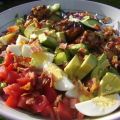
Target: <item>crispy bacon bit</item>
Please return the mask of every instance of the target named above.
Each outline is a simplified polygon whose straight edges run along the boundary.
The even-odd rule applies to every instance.
[[[31,60],[31,58],[24,57],[20,56],[15,56],[14,58],[14,62],[21,66],[28,67],[31,65],[29,64]]]
[[[96,25],[92,27],[96,29],[96,30],[100,30],[100,26],[96,24]]]
[[[40,6],[33,7],[30,13],[31,14],[27,16],[28,21],[30,19],[31,19],[35,18],[39,21],[43,19],[45,19],[49,17],[50,13],[49,9],[46,9],[48,8],[44,5]]]
[[[84,31],[83,27],[77,23],[69,21],[68,19],[63,19],[65,20],[62,20],[54,25],[54,28],[59,31],[64,31],[66,35],[66,40],[69,42],[75,41],[73,40],[84,32]]]
[[[43,72],[41,75],[40,79],[42,80],[42,84],[44,85],[48,85],[49,87],[53,87],[54,83],[54,78],[52,74],[48,74]]]
[[[67,43],[61,43],[59,46],[59,48],[65,50],[67,47]]]
[[[21,87],[20,88],[27,91],[31,89],[31,87],[32,87],[30,82],[28,82],[28,83]]]
[[[106,24],[110,23],[111,19],[110,17],[104,17],[102,20],[103,23]]]
[[[106,26],[108,27],[103,28],[103,30],[102,30],[104,35],[107,40],[112,40],[114,38],[112,37],[114,34],[118,34],[116,32],[116,30],[115,30],[110,26]]]
[[[99,86],[98,82],[97,82],[96,78],[91,78],[93,79],[88,80],[86,85],[88,88],[90,92],[91,94],[92,92],[92,94],[98,90]]]
[[[84,32],[82,36],[78,37],[75,41],[75,43],[83,43],[89,46],[90,49],[95,49],[93,50],[97,49],[98,50],[97,53],[99,50],[99,49],[103,48],[100,46],[104,44],[104,42],[97,33],[96,33],[92,31],[87,30],[87,31]]]
[[[7,30],[9,33],[18,32],[19,31],[19,27],[16,25],[12,25],[14,26],[9,26],[7,29]]]
[[[117,38],[111,41],[106,44],[105,51],[112,65],[119,71],[120,71],[120,37]]]
[[[39,40],[34,40],[36,41],[31,41],[29,44],[31,47],[33,53],[42,51],[42,49],[39,42],[37,41]]]
[[[62,95],[58,95],[54,103],[55,105],[56,107],[61,100],[62,102]]]

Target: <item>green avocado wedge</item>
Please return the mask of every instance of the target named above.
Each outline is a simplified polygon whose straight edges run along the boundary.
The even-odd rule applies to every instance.
[[[54,63],[58,65],[62,65],[68,62],[69,58],[69,54],[66,52],[62,51],[62,52],[57,53],[54,58]]]
[[[98,59],[98,63],[96,67],[94,69],[91,74],[91,78],[97,78],[95,79],[99,82],[102,77],[103,77],[108,70],[108,68],[110,65],[109,60],[107,58],[106,54],[103,53]]]
[[[97,60],[96,56],[95,56],[91,54],[87,55],[86,55],[83,62],[76,72],[76,75],[79,80],[81,80],[89,73],[94,69],[97,64]]]
[[[68,47],[68,49],[71,54],[71,55],[75,55],[79,50],[83,50],[87,55],[88,51],[88,50],[86,45],[82,43],[78,43],[80,44],[70,44]]]
[[[85,16],[80,22],[80,23],[89,28],[91,28],[97,30],[97,27],[95,26],[101,26],[101,24],[97,19],[91,18],[89,17],[91,16]]]
[[[32,23],[26,27],[24,31],[24,35],[28,38],[30,38],[30,36],[34,31],[38,29],[39,28],[36,28],[34,23]]]
[[[100,83],[100,90],[99,91],[100,95],[106,95],[116,93],[120,93],[120,76],[113,73],[107,72],[103,78],[102,79]]]
[[[78,57],[78,55],[75,55],[72,59],[64,69],[65,72],[72,81],[73,77],[74,79],[76,75],[76,72],[81,65],[83,61],[83,58]]]
[[[58,45],[58,44],[57,40],[53,37],[49,36],[44,33],[43,33],[39,35],[38,38],[41,44],[46,47],[53,49],[55,49]]]

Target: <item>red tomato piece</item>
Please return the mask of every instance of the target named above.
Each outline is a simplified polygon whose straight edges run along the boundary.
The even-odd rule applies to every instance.
[[[63,102],[59,102],[58,107],[54,110],[56,110],[56,115],[58,120],[72,120],[72,117],[71,108],[66,106]]]
[[[17,79],[17,81],[20,85],[24,85],[28,83],[29,81],[30,83],[30,79],[23,76],[24,77],[20,77],[22,78]]]
[[[77,120],[84,120],[84,115],[82,113],[78,112],[77,116]]]
[[[5,66],[0,66],[0,77],[2,81],[2,79],[5,80],[8,74],[7,69],[6,70]]]
[[[54,103],[55,99],[56,100],[57,95],[56,91],[51,87],[47,86],[44,88],[44,95],[46,96],[50,103]]]
[[[31,106],[27,104],[26,103],[27,100],[30,99],[28,95],[27,97],[27,93],[26,95],[24,94],[25,95],[21,95],[19,99],[18,106],[20,108],[30,111],[31,110],[32,111],[31,107],[30,109]]]
[[[42,95],[40,96],[35,97],[35,104],[33,106],[34,111],[40,113],[44,110],[45,110],[48,105],[49,107],[49,103],[46,97],[47,96]]]
[[[14,54],[12,53],[7,53],[5,57],[4,64],[5,66],[9,66],[9,65],[14,63]]]
[[[56,120],[55,112],[54,111],[52,107],[51,106],[47,106],[45,109],[45,111],[44,109],[41,113],[42,116],[49,118],[51,118],[51,120]]]
[[[7,105],[11,107],[16,108],[18,104],[19,97],[15,95],[11,95],[7,98],[6,103]]]
[[[5,94],[9,95],[13,95],[17,96],[21,95],[23,91],[20,89],[20,85],[16,83],[12,84],[7,86],[8,87],[3,88],[3,89],[5,93]]]
[[[7,71],[13,71],[14,67],[14,64],[10,64],[7,68]]]
[[[16,81],[19,77],[18,73],[14,71],[10,71],[9,70],[8,75],[5,81],[10,84],[17,82]]]

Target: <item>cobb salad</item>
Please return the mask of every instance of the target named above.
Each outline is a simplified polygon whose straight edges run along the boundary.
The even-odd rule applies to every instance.
[[[111,24],[111,18],[105,17],[100,18],[98,14],[93,14],[87,11],[64,11],[58,3],[54,3],[56,4],[45,6],[47,5],[39,5],[32,8],[29,14],[22,17],[16,14],[15,20],[15,24],[10,26],[1,34],[0,41],[0,95],[3,101],[9,106],[15,109],[19,109],[27,111],[35,115],[52,120],[75,120],[73,119],[82,120],[87,116],[91,117],[95,117],[107,115],[111,113],[120,108],[120,61],[120,35],[119,22],[114,23],[116,24]]]

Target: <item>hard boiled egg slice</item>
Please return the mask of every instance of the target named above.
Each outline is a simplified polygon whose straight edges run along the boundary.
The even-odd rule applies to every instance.
[[[27,44],[24,44],[22,47],[22,56],[25,57],[31,57],[32,53],[31,46]]]
[[[119,107],[120,107],[120,98],[119,94],[114,94],[110,95],[104,96],[99,96],[88,101],[83,102],[75,104],[76,109],[83,114],[87,116],[94,116],[92,117],[97,116],[101,116],[106,115],[113,112],[114,111]]]
[[[55,88],[60,91],[65,91],[69,90],[74,87],[74,86],[71,81],[66,77],[68,76],[63,76],[61,79],[56,81],[55,84]]]
[[[75,87],[71,89],[66,92],[65,95],[68,97],[74,98],[78,98],[79,96],[79,92],[77,87]]]
[[[6,50],[7,52],[11,52],[18,56],[21,56],[22,54],[21,47],[22,46],[18,45],[12,44],[14,45],[8,45],[7,49]]]
[[[41,52],[38,52],[32,53],[31,57],[31,61],[30,64],[35,67],[40,68],[41,68],[45,66],[49,63],[53,62],[54,56],[54,54],[47,52],[39,51]]]
[[[53,74],[53,75],[55,78],[54,86],[56,90],[62,91],[66,91],[71,89],[75,87],[74,86],[70,79],[68,79],[67,75],[66,75],[62,69],[61,69],[56,65],[52,63],[48,63],[50,64],[46,64],[44,67],[44,70],[48,72],[49,73]]]
[[[21,35],[19,35],[16,41],[16,45],[23,45],[29,42],[29,39]]]

